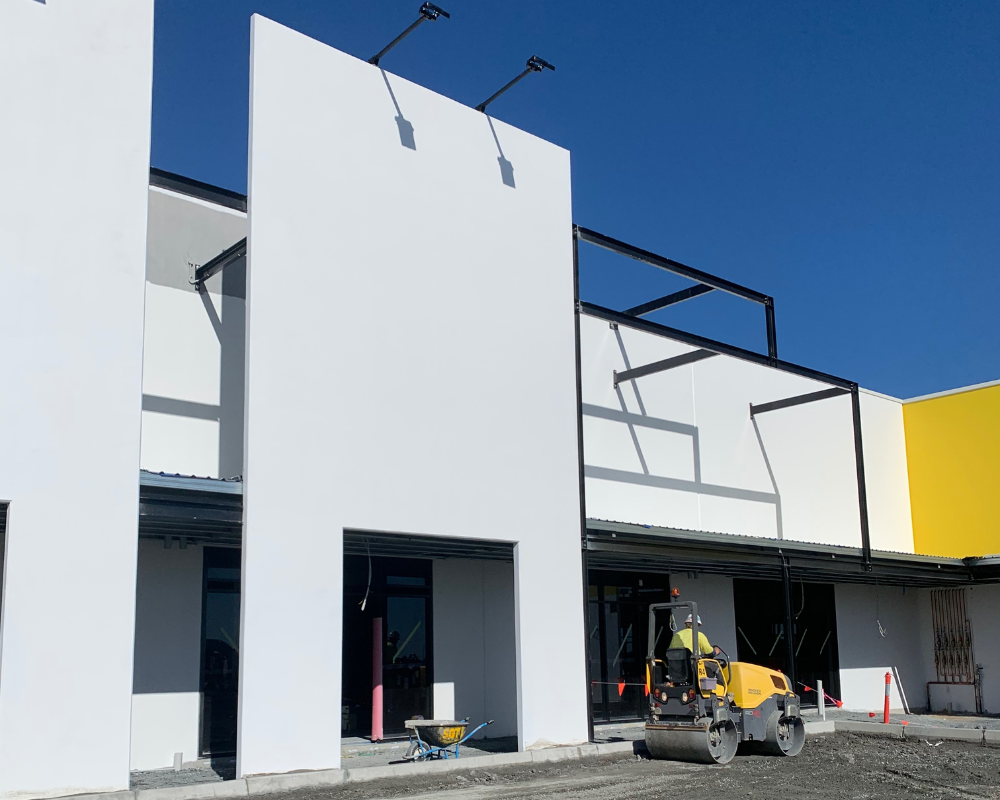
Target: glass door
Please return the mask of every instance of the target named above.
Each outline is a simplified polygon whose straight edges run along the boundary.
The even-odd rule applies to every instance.
[[[236,753],[239,660],[240,586],[241,550],[205,547],[203,558],[203,603],[201,693],[201,723],[200,750],[202,756],[232,755]]]
[[[384,731],[386,735],[405,734],[404,721],[417,716],[432,718],[427,639],[430,597],[405,594],[392,594],[392,576],[390,576],[383,629],[386,633],[386,640],[383,644],[383,675]]]

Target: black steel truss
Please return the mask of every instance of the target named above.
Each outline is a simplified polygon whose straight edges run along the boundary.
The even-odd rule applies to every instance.
[[[647,320],[625,312],[620,312],[577,299],[577,311],[617,324],[676,341],[698,348],[695,352],[625,371],[612,373],[615,388],[622,382],[700,360],[712,354],[725,355],[827,384],[834,388],[756,406],[751,405],[751,419],[756,414],[848,393],[852,399],[852,414],[862,547],[866,568],[871,568],[871,549],[858,385],[852,381],[778,359],[776,353],[773,299],[767,296],[663,258],[578,226],[574,226],[574,265],[577,270],[576,241],[584,240],[696,280],[701,276],[707,279],[704,284],[723,291],[730,291],[706,281],[729,284],[732,293],[762,302],[767,313],[769,350],[768,356]],[[687,361],[677,362],[686,357]]]
[[[245,237],[195,270],[194,278],[191,282],[196,286],[201,287],[210,278],[238,260],[246,256],[247,252],[247,239]]]
[[[574,239],[584,241],[674,274],[697,282],[698,286],[692,287],[629,309],[622,313],[628,316],[641,316],[676,303],[716,290],[746,299],[764,306],[768,353],[768,358],[777,361],[776,325],[773,298],[763,293],[629,244],[581,226],[573,225]]]

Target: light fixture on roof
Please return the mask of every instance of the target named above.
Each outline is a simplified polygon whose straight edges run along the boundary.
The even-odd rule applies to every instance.
[[[484,112],[487,106],[507,91],[526,76],[532,72],[540,72],[545,69],[555,70],[555,66],[536,55],[532,55],[526,63],[526,68],[520,74],[483,102],[475,107],[477,111]]]
[[[435,4],[428,2],[424,2],[419,10],[419,18],[415,21],[378,53],[369,59],[368,63],[377,66],[381,58],[421,24],[426,21],[433,21],[437,20],[439,16],[450,18],[450,14]]]

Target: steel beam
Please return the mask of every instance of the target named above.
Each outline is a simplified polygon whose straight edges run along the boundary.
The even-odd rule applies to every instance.
[[[574,226],[574,231],[579,239],[689,279],[721,291],[753,301],[766,306],[770,297],[764,294],[673,260],[639,248],[580,226]]]
[[[623,313],[635,316],[641,317],[667,307],[710,292],[715,291],[714,287],[703,284],[698,284],[625,310]]]
[[[621,372],[613,371],[613,384],[615,389],[621,383],[652,374],[661,372],[719,355],[712,351],[703,349],[693,351]]]
[[[847,394],[851,391],[844,388],[837,387],[804,394],[776,401],[754,405],[750,403],[750,417],[752,418],[759,414],[796,406]]]
[[[855,384],[845,379],[795,364],[774,359],[756,352],[721,342],[610,309],[580,300],[579,305],[581,312],[617,324],[725,355],[850,390]]]
[[[863,558],[866,571],[872,571],[872,559],[866,486],[859,389],[855,383],[851,388],[852,412],[854,435],[858,492]]]
[[[201,286],[210,278],[247,254],[247,238],[244,238],[196,269],[192,285]]]

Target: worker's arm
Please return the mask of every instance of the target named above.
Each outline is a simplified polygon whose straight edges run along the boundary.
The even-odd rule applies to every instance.
[[[701,651],[702,655],[715,655],[715,650],[709,642],[706,635],[699,632],[699,648]]]

